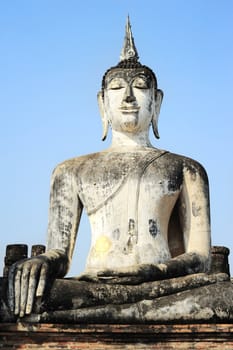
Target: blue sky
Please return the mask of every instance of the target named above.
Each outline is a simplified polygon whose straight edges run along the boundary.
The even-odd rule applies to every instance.
[[[135,40],[141,62],[152,68],[157,75],[159,87],[165,92],[159,121],[160,141],[150,138],[154,146],[191,157],[202,163],[208,172],[210,185],[212,236],[212,245],[233,246],[232,216],[233,132],[232,112],[233,88],[233,1],[199,0],[137,0],[101,0],[97,1],[51,0],[0,1],[0,117],[1,193],[0,210],[1,216],[0,267],[2,271],[6,245],[15,243],[42,244],[46,242],[46,235],[50,176],[55,165],[66,159],[106,148],[110,142],[110,136],[104,144],[101,140],[102,129],[95,95],[100,88],[102,76],[109,67],[118,63],[123,40],[126,17],[129,12]],[[90,229],[84,216],[81,225],[70,275],[82,272],[90,239]],[[230,260],[233,272],[233,249]]]

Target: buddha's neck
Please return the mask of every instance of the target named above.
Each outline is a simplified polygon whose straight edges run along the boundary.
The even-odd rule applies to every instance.
[[[111,148],[125,147],[136,148],[149,147],[153,147],[150,142],[149,140],[148,131],[143,131],[139,133],[135,134],[129,133],[124,132],[124,133],[118,131],[112,130],[112,143]]]

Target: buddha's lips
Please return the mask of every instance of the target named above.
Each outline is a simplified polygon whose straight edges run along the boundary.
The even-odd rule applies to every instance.
[[[135,113],[139,111],[140,107],[132,106],[130,107],[120,107],[119,110],[124,113]]]

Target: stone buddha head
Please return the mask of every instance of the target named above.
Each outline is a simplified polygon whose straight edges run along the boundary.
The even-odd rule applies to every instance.
[[[143,131],[149,130],[150,125],[152,124],[153,131],[156,138],[159,138],[158,127],[158,117],[163,96],[163,92],[157,88],[157,80],[153,71],[148,67],[141,64],[138,60],[138,55],[132,34],[130,23],[128,17],[126,25],[126,31],[124,43],[120,58],[120,62],[115,66],[107,70],[102,79],[102,89],[98,94],[98,101],[103,124],[103,135],[102,139],[105,140],[108,132],[108,127],[111,126],[113,130],[128,133],[139,133]]]

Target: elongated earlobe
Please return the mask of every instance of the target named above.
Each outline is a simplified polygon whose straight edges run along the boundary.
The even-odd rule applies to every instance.
[[[109,123],[106,114],[104,106],[104,99],[103,101],[102,91],[100,91],[97,96],[99,108],[100,113],[102,121],[103,132],[102,136],[102,140],[103,142],[106,138],[108,133]]]
[[[152,121],[152,126],[153,132],[156,138],[158,139],[160,138],[158,130],[158,119],[160,110],[163,97],[163,91],[158,89],[157,89],[155,93],[155,101],[153,114]]]
[[[153,119],[152,121],[152,126],[153,132],[156,138],[159,139],[160,137],[158,130],[157,122],[153,122]]]

